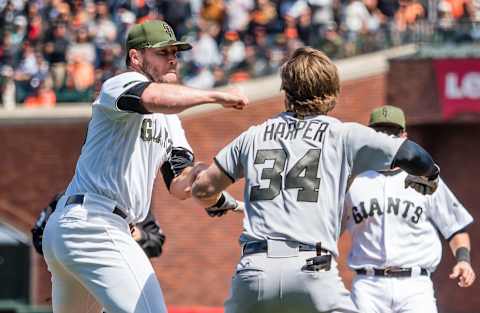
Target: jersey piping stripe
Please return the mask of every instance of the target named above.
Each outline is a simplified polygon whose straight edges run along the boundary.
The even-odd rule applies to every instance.
[[[216,158],[215,156],[214,159],[213,159],[218,168],[232,181],[233,184],[235,181],[235,180],[232,176],[232,175],[228,173],[225,169]]]

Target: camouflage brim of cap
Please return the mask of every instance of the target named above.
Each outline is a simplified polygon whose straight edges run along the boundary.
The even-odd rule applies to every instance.
[[[131,49],[158,48],[173,46],[177,47],[179,51],[189,50],[193,47],[189,43],[177,40],[173,30],[166,22],[158,20],[148,21],[142,24],[136,24],[128,31],[126,46],[128,52]]]
[[[382,106],[375,109],[371,113],[369,122],[369,126],[392,125],[397,126],[405,130],[406,126],[406,122],[404,112],[400,108],[393,106],[385,105],[387,106]]]

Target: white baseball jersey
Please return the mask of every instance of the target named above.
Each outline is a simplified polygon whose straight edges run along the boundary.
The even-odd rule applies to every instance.
[[[407,175],[403,170],[382,173],[371,171],[363,173],[356,178],[350,188],[346,198],[347,220],[347,228],[353,236],[352,248],[347,262],[352,269],[365,268],[383,268],[391,266],[410,267],[419,267],[434,271],[441,258],[442,248],[438,231],[445,238],[449,238],[458,231],[464,228],[473,221],[472,217],[447,187],[441,179],[437,191],[432,195],[425,196],[410,188],[404,189],[404,181]]]
[[[104,196],[112,200],[127,213],[129,222],[133,223],[142,221],[148,213],[154,181],[159,168],[169,158],[172,147],[183,147],[192,151],[185,137],[185,133],[177,116],[156,113],[150,114],[141,114],[124,111],[117,107],[118,98],[129,89],[139,83],[149,81],[147,77],[137,72],[127,72],[111,78],[104,83],[99,95],[93,104],[91,121],[88,126],[88,133],[77,164],[75,174],[66,192],[69,195],[89,192]]]
[[[369,169],[382,169],[389,168],[394,157],[403,140],[378,133],[367,127],[354,123],[343,123],[334,118],[326,116],[317,116],[302,120],[297,119],[288,113],[281,113],[260,125],[251,127],[221,151],[215,158],[217,165],[234,181],[245,176],[245,186],[244,197],[245,205],[244,230],[240,239],[242,242],[267,239],[292,240],[312,245],[320,241],[323,247],[338,255],[336,242],[338,238],[348,177],[353,174],[357,174]]]

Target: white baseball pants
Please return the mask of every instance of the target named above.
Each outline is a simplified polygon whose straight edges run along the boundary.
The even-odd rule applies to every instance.
[[[52,304],[54,313],[71,313],[100,312],[103,306],[108,313],[166,313],[167,311],[160,286],[151,264],[144,252],[131,236],[127,222],[119,216],[112,213],[114,204],[92,194],[86,194],[83,205],[73,204],[65,207],[66,197],[62,197],[58,203],[57,208],[48,221],[43,238],[43,249],[48,268],[52,275]]]
[[[352,298],[361,313],[437,313],[436,300],[434,296],[433,285],[429,276],[421,276],[402,278],[385,277],[358,275],[353,279],[352,290]]]

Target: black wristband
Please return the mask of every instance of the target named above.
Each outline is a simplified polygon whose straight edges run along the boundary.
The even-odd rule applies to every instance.
[[[468,263],[472,262],[471,261],[470,252],[468,248],[464,247],[459,247],[455,252],[455,257],[458,263],[459,262],[464,261]]]
[[[213,206],[214,207],[220,208],[225,202],[225,196],[223,192],[222,192],[219,199],[218,200]]]
[[[238,204],[235,198],[225,191],[223,191],[220,196],[220,197],[214,205],[208,208],[207,209],[207,210],[215,208],[215,210],[233,210],[237,208]]]

